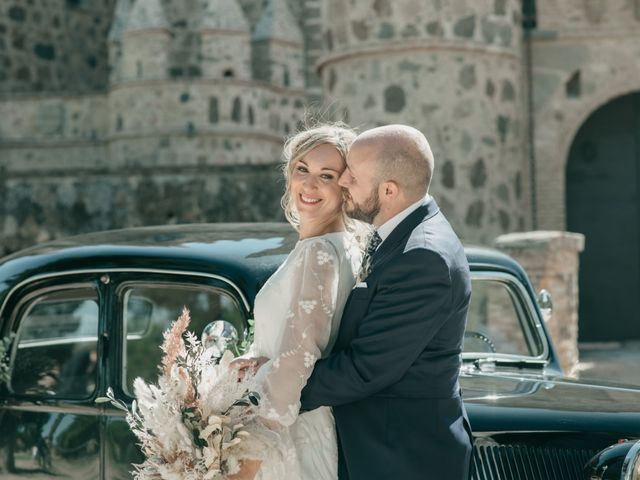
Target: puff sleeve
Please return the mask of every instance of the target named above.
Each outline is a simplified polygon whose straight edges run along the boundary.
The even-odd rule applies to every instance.
[[[315,364],[325,350],[330,340],[333,319],[336,309],[338,291],[340,262],[336,249],[329,241],[322,239],[307,239],[292,252],[295,256],[291,259],[294,263],[289,292],[282,292],[283,301],[287,301],[289,305],[277,349],[278,354],[267,362],[256,374],[257,390],[262,396],[258,412],[260,416],[288,427],[294,423],[299,413],[301,392],[311,374]]]

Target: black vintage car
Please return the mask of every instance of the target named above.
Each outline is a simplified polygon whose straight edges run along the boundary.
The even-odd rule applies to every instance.
[[[192,328],[199,336],[205,330],[231,348],[245,336],[255,294],[292,248],[297,238],[289,226],[281,224],[219,224],[130,229],[85,235],[30,248],[0,260],[0,337],[15,336],[10,351],[10,379],[0,389],[0,478],[130,478],[131,462],[141,462],[141,455],[123,417],[112,405],[94,402],[111,387],[119,399],[130,403],[133,379],[155,380],[162,333],[186,304],[192,310]],[[542,319],[535,294],[523,269],[512,259],[491,249],[467,248],[472,274],[473,292],[463,355],[462,388],[475,436],[473,479],[640,479],[640,392],[630,388],[583,383],[564,377]]]

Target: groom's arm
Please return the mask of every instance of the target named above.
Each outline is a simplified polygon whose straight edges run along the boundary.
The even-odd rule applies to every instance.
[[[429,343],[451,314],[452,290],[449,268],[442,257],[433,251],[416,249],[404,254],[382,272],[377,291],[359,328],[357,335],[346,349],[317,362],[314,371],[302,392],[302,408],[309,410],[322,406],[333,406],[353,402],[370,396],[399,381]]]

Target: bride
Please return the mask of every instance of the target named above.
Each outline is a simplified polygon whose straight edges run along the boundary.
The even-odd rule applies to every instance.
[[[262,288],[255,299],[255,329],[254,342],[244,358],[265,357],[269,359],[254,375],[261,398],[258,412],[264,425],[275,434],[271,439],[265,437],[259,460],[244,461],[240,472],[228,478],[235,480],[255,479],[266,480],[336,480],[338,456],[335,426],[330,407],[323,407],[300,414],[300,393],[311,373],[316,361],[329,353],[336,338],[343,308],[354,282],[360,255],[353,236],[355,224],[343,214],[343,193],[337,181],[345,168],[347,151],[355,136],[354,132],[341,126],[323,125],[297,134],[286,143],[284,151],[286,188],[282,201],[286,217],[299,233],[299,241],[284,262]],[[242,370],[253,364],[250,360],[237,359],[234,366]]]

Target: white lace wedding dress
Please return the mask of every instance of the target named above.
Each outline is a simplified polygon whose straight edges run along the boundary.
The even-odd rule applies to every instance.
[[[315,361],[329,353],[336,338],[344,305],[354,283],[356,269],[359,264],[359,255],[349,233],[337,232],[300,240],[282,265],[269,279],[257,295],[254,308],[255,324],[254,342],[246,356],[264,356],[270,359],[256,374],[257,389],[261,395],[260,413],[277,433],[276,440],[267,440],[261,470],[258,476],[259,480],[336,480],[338,455],[334,421],[330,408],[324,407],[300,414],[300,393],[312,371]]]

